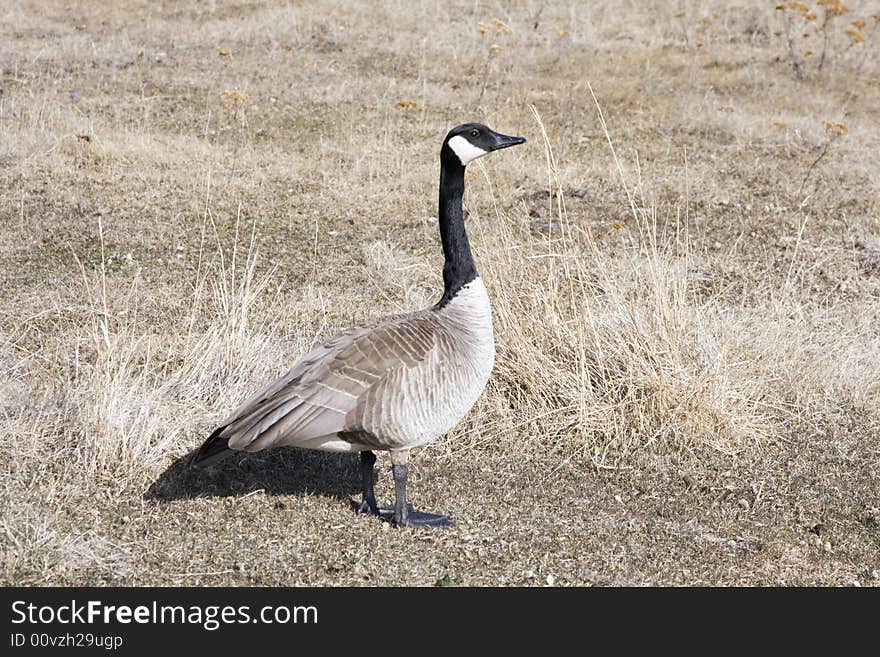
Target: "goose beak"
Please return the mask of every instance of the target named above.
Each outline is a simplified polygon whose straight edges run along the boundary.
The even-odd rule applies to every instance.
[[[495,142],[491,149],[492,150],[498,150],[521,144],[526,142],[526,138],[515,136],[509,136],[499,133],[493,131],[493,135]]]

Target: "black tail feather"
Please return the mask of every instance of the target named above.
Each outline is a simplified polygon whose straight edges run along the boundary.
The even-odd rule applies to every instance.
[[[191,467],[207,467],[224,459],[233,453],[233,450],[228,447],[228,438],[222,437],[221,434],[226,427],[225,425],[217,428],[209,437],[198,450],[191,455],[188,465]]]

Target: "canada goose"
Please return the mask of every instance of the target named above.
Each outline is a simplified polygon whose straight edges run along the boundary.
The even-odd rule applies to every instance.
[[[486,289],[475,268],[465,228],[462,204],[466,164],[492,151],[526,142],[524,138],[502,135],[481,124],[470,123],[453,128],[444,139],[440,153],[439,226],[445,262],[443,269],[444,288],[442,297],[434,307],[409,314],[386,317],[347,330],[301,357],[284,376],[258,390],[218,427],[192,457],[191,464],[203,467],[239,450],[251,452],[282,445],[331,451],[360,453],[363,500],[357,512],[386,516],[399,526],[449,526],[449,517],[415,511],[405,500],[409,451],[446,433],[462,419],[482,393],[494,363],[494,345],[491,311]],[[374,450],[390,450],[396,499],[393,509],[379,509],[374,495]]]

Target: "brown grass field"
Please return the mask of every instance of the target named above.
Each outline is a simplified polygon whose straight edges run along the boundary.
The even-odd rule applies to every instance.
[[[755,1],[350,3],[325,1],[15,0],[0,19],[0,584],[18,585],[880,585],[880,1],[786,3]],[[430,306],[442,290],[436,208],[439,145],[448,128],[473,119],[530,141],[469,167],[466,205],[475,258],[492,297],[498,355],[493,376],[479,404],[454,431],[414,455],[410,492],[415,505],[454,517],[452,530],[400,530],[351,510],[360,489],[356,457],[286,449],[233,458],[216,472],[194,474],[182,462],[221,419],[258,385],[283,371],[314,342],[367,317]],[[377,494],[386,503],[393,495],[387,455],[380,455]]]

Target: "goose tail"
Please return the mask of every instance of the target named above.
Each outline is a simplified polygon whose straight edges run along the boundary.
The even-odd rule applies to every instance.
[[[187,465],[194,468],[201,468],[208,467],[224,459],[234,452],[228,445],[228,438],[221,435],[226,428],[226,424],[217,428],[202,445],[201,447],[192,454]]]

